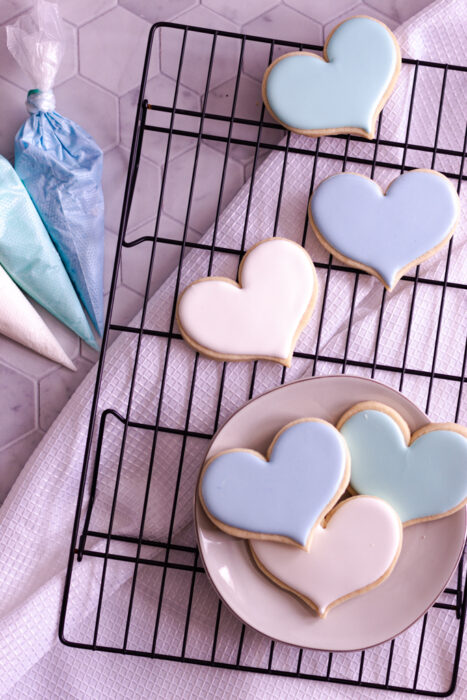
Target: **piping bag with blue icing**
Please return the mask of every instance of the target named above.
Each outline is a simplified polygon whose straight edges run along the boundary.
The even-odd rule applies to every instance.
[[[7,27],[7,41],[9,50],[19,64],[31,77],[34,89],[29,91],[26,104],[30,115],[15,137],[15,168],[29,193],[56,247],[79,296],[96,330],[102,335],[103,321],[104,203],[101,183],[103,156],[101,149],[81,127],[55,111],[55,101],[52,88],[64,51],[62,24],[57,4],[43,0],[36,0],[33,9],[21,16],[15,24]]]
[[[0,333],[47,358],[64,366],[69,369],[76,370],[76,368],[45,323],[29,301],[6,272],[0,264]]]
[[[50,238],[26,190],[14,169],[6,159],[0,156],[0,263],[17,284],[23,290],[93,347],[97,349],[96,343],[78,298],[57,251]]]

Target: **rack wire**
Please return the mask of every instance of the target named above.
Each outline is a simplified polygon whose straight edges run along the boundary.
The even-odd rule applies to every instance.
[[[350,164],[366,166],[371,177],[377,172],[401,173],[420,164],[436,169],[441,156],[444,174],[461,189],[467,138],[467,128],[458,147],[441,147],[442,119],[452,76],[465,76],[466,67],[406,59],[402,62],[411,76],[409,106],[402,139],[384,138],[384,111],[379,118],[376,137],[372,142],[350,135],[329,139],[343,144],[341,150],[327,149],[322,139],[297,140],[269,118],[260,104],[257,117],[236,114],[245,68],[259,76],[277,55],[292,50],[320,51],[322,47],[161,22],[151,27],[140,89],[106,322],[93,399],[60,620],[60,641],[74,647],[143,656],[209,666],[435,696],[451,695],[457,680],[467,604],[465,576],[462,559],[454,583],[417,625],[415,665],[400,676],[393,664],[401,637],[386,644],[385,667],[373,669],[371,651],[354,654],[314,652],[281,645],[252,632],[234,618],[209,586],[193,536],[177,541],[175,522],[184,464],[194,440],[199,454],[205,452],[222,416],[227,364],[222,365],[214,422],[211,431],[193,430],[190,425],[194,389],[201,359],[195,353],[187,381],[190,392],[183,426],[170,426],[161,419],[164,393],[170,391],[167,368],[175,345],[182,339],[175,326],[175,303],[182,284],[183,260],[193,248],[207,255],[207,275],[211,274],[219,256],[233,256],[237,265],[246,249],[246,231],[255,176],[265,154],[282,152],[283,166],[277,197],[274,229],[270,235],[277,233],[288,160],[294,153],[313,158],[309,194],[315,186],[319,161],[334,160],[342,171]],[[314,346],[293,356],[311,364],[313,375],[339,371],[384,378],[403,391],[408,377],[422,378],[426,386],[425,411],[430,413],[435,386],[457,385],[457,400],[445,408],[452,413],[446,419],[459,420],[467,361],[467,341],[462,350],[457,373],[436,368],[446,299],[451,289],[466,294],[465,280],[450,278],[452,240],[447,247],[440,274],[423,275],[419,268],[402,278],[412,291],[399,363],[393,364],[380,358],[388,293],[382,289],[372,358],[352,358],[351,341],[359,284],[366,276],[363,272],[335,262],[332,256],[314,262],[325,284]],[[129,533],[118,527],[118,488],[125,476],[125,447],[135,429],[148,437],[151,447],[147,457],[139,529]],[[233,148],[249,154],[251,174],[241,245],[229,246],[216,240]],[[181,441],[178,456],[173,459],[174,480],[168,506],[166,535],[158,538],[144,534],[158,443],[168,434]],[[132,418],[131,410],[135,379],[144,340],[154,336],[165,343],[165,357],[154,413],[139,421]],[[162,162],[162,179],[154,195],[155,213],[150,234],[131,232],[131,212],[149,134],[155,135]],[[111,404],[102,405],[101,392],[109,346],[117,332],[136,339],[126,411]],[[117,283],[126,252],[147,249],[147,277],[144,281],[143,308],[138,322],[132,325],[119,321]],[[193,195],[199,183],[200,152],[204,143],[220,149],[221,166],[217,199],[208,215],[214,232],[209,244],[190,234],[193,218],[206,206]],[[428,365],[418,366],[410,361],[410,345],[418,289],[429,284],[440,290],[436,329]],[[168,329],[146,328],[145,317],[157,267],[157,251],[163,246],[174,251],[177,263]],[[179,237],[167,234],[164,202],[178,183],[169,173],[173,163],[171,148],[179,152],[178,143],[194,147],[191,180]],[[341,353],[321,353],[322,339],[328,320],[327,307],[337,272],[353,280],[345,343]],[[439,95],[433,97],[432,134],[430,145],[411,142],[411,125],[416,109],[416,89],[421,75],[438,75]],[[450,668],[444,668],[445,687],[419,685],[419,672],[423,655],[430,654],[436,666],[436,651],[428,644],[431,625],[445,625],[450,643]],[[98,562],[97,586],[89,586],[89,608],[81,611],[87,622],[70,636],[67,629],[74,593],[73,580],[84,560]],[[103,482],[101,463],[110,424],[121,426],[112,476],[106,526],[93,526],[93,512]],[[119,633],[105,629],[105,599],[119,587],[112,579],[113,564],[129,567],[129,595],[123,602],[124,623]],[[130,633],[137,608],[138,585],[145,580],[154,597],[155,614],[146,648]],[[210,84],[220,61],[232,61],[231,100],[228,111],[210,108]],[[152,62],[158,59],[159,47],[163,63],[173,75],[173,95],[168,105],[147,98]],[[186,601],[179,637],[161,640],[171,587],[181,584]],[[200,108],[179,106],[186,86],[182,71],[194,63],[205,78]],[[251,362],[248,396],[253,397],[261,362]],[[399,161],[386,157],[386,146],[398,150]],[[304,210],[303,244],[307,245],[309,234]],[[286,368],[282,368],[276,384],[286,381]],[[194,629],[197,645],[190,643]]]

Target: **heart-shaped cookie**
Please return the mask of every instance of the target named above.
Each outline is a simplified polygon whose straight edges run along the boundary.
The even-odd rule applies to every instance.
[[[178,300],[177,319],[183,338],[196,350],[212,358],[226,361],[235,360],[266,359],[290,366],[294,347],[300,332],[310,318],[317,297],[317,281],[315,269],[311,258],[302,246],[290,240],[282,238],[269,238],[257,244],[246,253],[239,268],[238,283],[223,277],[210,277],[197,280],[186,288]]]
[[[273,117],[289,130],[310,136],[322,136],[331,134],[350,133],[370,138],[374,136],[376,119],[392,91],[400,70],[401,60],[398,43],[391,31],[381,22],[368,16],[356,16],[339,24],[328,37],[323,52],[324,61],[319,55],[307,52],[293,52],[280,57],[269,66],[264,76],[262,90],[264,104]]]
[[[460,207],[458,194],[448,178],[435,171],[427,170],[412,170],[396,178],[384,193],[376,182],[362,175],[347,172],[332,176],[321,182],[312,195],[309,207],[310,224],[324,247],[343,261],[377,276],[388,290],[392,290],[399,279],[407,270],[437,252],[451,237],[457,222]]]
[[[408,425],[396,411],[386,405],[370,401],[357,404],[344,414],[338,422],[337,426],[347,443],[351,455],[352,467],[350,486],[353,492],[377,496],[384,499],[396,510],[404,526],[418,522],[440,518],[458,510],[467,503],[467,429],[452,423],[429,424],[411,434]]]
[[[324,618],[332,607],[377,586],[391,573],[400,553],[402,541],[402,527],[396,512],[382,499],[369,496],[356,496],[340,503],[326,519],[326,527],[319,526],[315,531],[311,547],[308,552],[280,543],[257,540],[249,542],[253,557],[260,569],[279,586],[294,593]]]
[[[350,474],[350,465],[347,448],[344,440],[334,426],[320,419],[308,418],[287,425],[275,436],[266,457],[252,450],[235,449],[224,452],[207,461],[201,472],[199,486],[200,501],[209,518],[222,530],[237,537],[266,539],[295,544],[305,549],[309,549],[313,531],[328,511],[337,501],[347,486]]]

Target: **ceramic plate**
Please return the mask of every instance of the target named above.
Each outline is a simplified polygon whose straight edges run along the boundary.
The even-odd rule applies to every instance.
[[[249,553],[246,542],[232,537],[217,529],[206,516],[196,498],[195,507],[195,521],[200,551],[207,572],[220,597],[245,624],[276,640],[302,647],[330,651],[346,651],[363,649],[389,640],[414,623],[436,600],[447,584],[463,550],[466,528],[466,508],[440,520],[418,524],[405,529],[401,555],[390,577],[377,588],[347,601],[332,609],[325,620],[320,619],[295,596],[279,588],[258,570]],[[329,376],[303,380],[280,387],[251,401],[235,414],[214,437],[207,456],[235,447],[250,448],[265,453],[274,435],[287,423],[301,417],[319,417],[333,423],[350,407],[358,401],[373,400],[384,402],[398,411],[413,431],[426,424],[427,418],[416,406],[399,393],[375,381],[352,376]]]

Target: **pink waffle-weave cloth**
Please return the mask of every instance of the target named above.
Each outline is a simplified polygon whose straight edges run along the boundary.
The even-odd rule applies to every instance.
[[[62,646],[57,639],[58,619],[95,374],[94,370],[83,382],[26,465],[0,511],[0,686],[5,697],[146,698],[150,697],[211,698],[375,698],[378,691],[238,672],[78,650]],[[467,7],[458,0],[440,0],[410,20],[396,31],[404,56],[462,65],[466,46]],[[137,529],[146,472],[149,437],[130,436],[113,531],[132,533]],[[289,153],[277,233],[301,241],[313,158]],[[277,151],[265,160],[256,173],[246,240],[247,247],[265,236],[275,219],[277,194],[283,169],[283,153]],[[438,287],[419,285],[415,305],[406,365],[430,371],[441,295]],[[165,537],[174,486],[174,471],[179,447],[176,439],[164,434],[157,444],[158,488],[150,495],[144,534],[148,537]],[[67,637],[91,635],[101,571],[99,559],[86,558],[74,571],[68,614]],[[173,342],[162,405],[161,423],[184,428],[194,354],[181,340]],[[360,276],[348,355],[373,362],[375,331],[382,292],[380,284],[371,277]],[[437,372],[456,374],[461,366],[467,327],[465,300],[454,287],[447,291],[436,366]],[[132,420],[146,420],[157,404],[165,347],[163,341],[145,336],[141,348],[131,413]],[[353,276],[335,272],[329,290],[320,354],[342,358],[353,286]],[[134,357],[135,336],[119,337],[108,352],[99,406],[125,411]],[[402,359],[412,285],[402,281],[387,300],[377,362],[398,365]],[[444,616],[436,613],[438,623],[427,635],[418,686],[445,689],[453,654],[452,632]],[[203,358],[199,360],[189,427],[194,431],[213,431],[222,366]],[[98,642],[105,644],[117,638],[126,614],[132,570],[117,561],[109,574]],[[410,136],[410,142],[431,145],[443,74],[420,71]],[[449,75],[438,147],[459,150],[463,145],[466,90],[463,75]],[[191,442],[187,450],[174,527],[175,542],[193,545],[192,500],[194,484],[204,447]],[[106,527],[113,491],[120,433],[117,424],[109,429],[101,462],[99,486],[91,527]],[[155,611],[154,573],[140,575],[129,642],[143,646],[150,642]],[[404,140],[412,70],[404,68],[396,90],[384,110],[381,138]],[[158,640],[158,650],[168,652],[184,627],[186,590],[176,582],[167,593],[167,610]],[[251,381],[251,364],[229,364],[225,378],[220,423],[247,400]],[[245,184],[220,217],[217,242],[232,246],[241,240],[249,183]],[[396,642],[391,682],[405,684],[412,679],[420,627],[416,625]],[[172,274],[149,302],[145,327],[168,329],[176,278]],[[429,415],[435,420],[453,420],[459,387],[456,382],[434,382]],[[188,643],[201,654],[209,642],[207,612],[215,597],[207,583]],[[465,281],[467,230],[465,216],[456,233],[447,279],[454,282]],[[180,288],[207,272],[208,253],[196,250],[185,257]],[[387,664],[388,645],[367,652],[365,680],[380,681]],[[283,369],[270,363],[259,363],[254,388],[255,396],[279,383]],[[403,392],[425,409],[428,379],[412,375],[406,377]],[[338,655],[332,672],[344,677],[358,673],[359,654]],[[420,275],[443,279],[446,263],[446,249],[421,267]],[[297,350],[315,348],[318,312],[300,338]],[[296,359],[286,374],[286,381],[309,375],[313,368],[309,361]],[[245,649],[245,663],[255,663],[264,652],[265,640],[256,637]],[[235,275],[234,257],[218,256],[213,274]],[[432,155],[409,151],[406,165],[430,168]],[[329,159],[318,159],[317,182],[342,167]],[[327,255],[309,232],[306,246],[315,260],[327,261]],[[433,167],[452,171],[459,166],[455,158],[439,154]],[[456,697],[467,694],[467,665],[463,656]],[[352,143],[350,154],[372,155],[372,144]],[[397,387],[399,378],[393,373],[380,371],[374,377]],[[383,187],[392,179],[387,169],[377,168],[374,175]],[[319,362],[318,374],[339,372],[339,364]],[[385,146],[384,159],[400,163],[400,152]],[[343,141],[323,140],[323,148],[342,148]],[[458,421],[467,422],[466,406],[462,406]],[[202,241],[210,242],[213,230],[207,232]],[[291,137],[296,146],[304,137]],[[322,290],[325,272],[319,271]],[[277,648],[278,658],[288,650]]]

